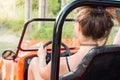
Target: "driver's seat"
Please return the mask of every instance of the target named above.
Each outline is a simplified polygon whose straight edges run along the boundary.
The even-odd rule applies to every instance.
[[[81,63],[77,66],[77,68],[70,72],[64,75],[59,78],[61,80],[120,80],[120,45],[111,45],[107,46],[102,46],[91,49],[88,53],[83,59]]]

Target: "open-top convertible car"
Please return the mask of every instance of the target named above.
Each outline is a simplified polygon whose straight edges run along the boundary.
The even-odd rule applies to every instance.
[[[67,27],[67,21],[69,24],[74,21],[74,19],[66,18],[68,17],[70,12],[71,12],[76,8],[82,6],[95,6],[93,7],[102,6],[106,8],[109,7],[115,7],[120,8],[120,1],[114,0],[75,0],[64,7],[61,11],[56,19],[44,18],[36,18],[29,21],[25,23],[25,24],[16,52],[14,52],[10,50],[6,50],[2,55],[2,57],[5,59],[2,59],[3,63],[2,68],[2,79],[5,80],[27,80],[28,76],[27,77],[28,71],[28,67],[30,62],[32,58],[37,56],[37,52],[39,48],[39,43],[42,42],[44,43],[44,47],[48,47],[46,48],[47,50],[46,63],[48,63],[51,59],[51,76],[50,80],[96,80],[120,80],[120,75],[119,77],[120,71],[120,46],[118,45],[108,45],[96,47],[90,50],[87,54],[83,59],[81,63],[77,66],[75,70],[68,73],[64,75],[59,77],[59,67],[60,57],[68,56],[72,55],[77,52],[79,44],[80,42],[75,38],[73,38],[69,37],[71,39],[62,39],[64,38],[68,38],[68,35],[67,36],[67,37],[63,35],[64,33],[64,29],[67,28],[66,32],[67,30],[68,32],[66,33],[73,33],[73,31],[69,32],[70,25],[73,29],[73,25],[71,25],[70,24],[68,29]],[[42,40],[41,41],[42,38],[40,36],[39,41],[37,38],[33,38],[26,36],[25,37],[25,33],[30,35],[31,37],[32,35],[31,33],[36,29],[40,29],[43,27],[42,26],[38,28],[34,28],[35,23],[33,25],[30,23],[35,21],[36,22],[49,22],[53,21],[54,22],[52,35],[52,40],[50,37],[50,41]],[[42,34],[46,29],[46,32],[48,28],[44,28],[44,30],[38,31],[37,35],[38,34]],[[42,25],[46,24],[44,23],[39,23],[39,26]],[[28,28],[28,27],[33,27],[29,29]],[[50,25],[46,25],[49,27],[50,27]],[[51,44],[53,45],[49,46],[47,46]],[[46,36],[46,34],[43,35]]]

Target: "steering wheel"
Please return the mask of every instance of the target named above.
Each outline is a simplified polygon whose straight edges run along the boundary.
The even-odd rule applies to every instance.
[[[61,42],[61,44],[66,50],[66,51],[61,53],[60,56],[63,57],[70,56],[71,54],[70,50],[65,43]],[[51,53],[47,53],[46,58],[46,63],[48,64],[51,59]],[[51,40],[47,42],[43,45],[43,49],[44,48],[49,45],[53,43],[52,42]]]

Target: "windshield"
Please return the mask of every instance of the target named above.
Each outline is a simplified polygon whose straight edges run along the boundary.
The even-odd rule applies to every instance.
[[[40,45],[39,45],[41,41],[43,44],[45,43],[51,40],[52,40],[53,36],[53,32],[54,24],[55,21],[43,21],[45,22],[41,21],[41,22],[36,21],[31,23],[28,25],[26,32],[25,30],[25,35],[22,42],[21,48],[24,49],[38,49]],[[79,41],[74,42],[73,40],[77,39],[74,34],[74,23],[73,19],[69,19],[72,21],[65,21],[63,29],[62,40],[62,42],[67,43],[67,45],[71,47],[76,46],[80,45],[77,43]],[[51,48],[51,46],[48,47]]]

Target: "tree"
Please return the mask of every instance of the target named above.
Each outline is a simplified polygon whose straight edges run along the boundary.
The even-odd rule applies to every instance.
[[[47,13],[48,5],[48,0],[39,0],[39,9],[38,16],[43,18],[47,17]]]
[[[32,15],[31,17],[32,13],[32,0],[25,0],[25,22],[32,18]]]
[[[52,13],[55,17],[59,12],[61,8],[61,0],[49,0],[48,4],[49,2],[48,8],[50,15]]]

